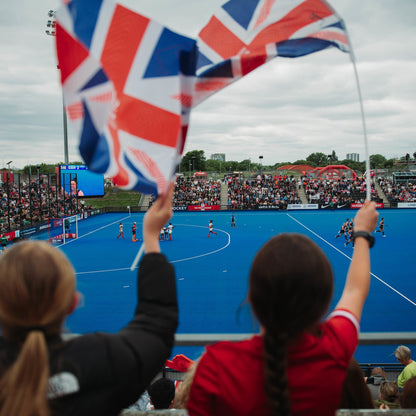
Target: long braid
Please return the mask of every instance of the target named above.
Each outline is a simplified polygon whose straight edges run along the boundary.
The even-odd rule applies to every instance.
[[[288,380],[288,347],[302,332],[315,326],[326,311],[332,294],[333,283],[332,270],[328,260],[320,248],[307,237],[297,234],[280,234],[267,242],[256,255],[253,261],[250,273],[250,286],[249,297],[253,310],[263,329],[265,389],[272,416],[288,416],[291,410],[290,395]]]
[[[268,332],[264,336],[264,360],[265,382],[265,389],[271,411],[271,416],[288,416],[290,413],[290,398],[288,386],[287,367],[287,355],[288,339],[286,335],[280,334],[274,336]]]

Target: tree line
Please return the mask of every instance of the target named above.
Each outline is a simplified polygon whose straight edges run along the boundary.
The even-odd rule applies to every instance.
[[[309,165],[313,167],[324,167],[330,165],[344,165],[358,172],[364,173],[366,169],[365,161],[359,162],[347,159],[340,160],[334,150],[330,155],[320,152],[315,152],[310,154],[306,159],[298,160],[291,162],[279,162],[272,165],[264,165],[259,162],[254,162],[249,159],[238,161],[221,161],[209,159],[207,160],[203,150],[194,150],[186,153],[183,157],[179,168],[179,172],[183,173],[199,171],[203,171],[223,173],[235,171],[271,171],[285,165]],[[382,155],[378,154],[374,154],[369,156],[370,166],[371,169],[385,169],[406,170],[411,159],[404,156],[397,161],[394,159],[388,159]],[[413,163],[415,163],[416,155],[414,155]]]
[[[340,160],[334,150],[329,154],[318,152],[311,153],[306,159],[297,160],[293,162],[278,162],[273,165],[266,165],[246,159],[239,161],[220,161],[206,158],[204,150],[194,150],[186,153],[183,157],[178,170],[181,173],[186,174],[190,172],[202,171],[224,173],[236,171],[271,171],[285,165],[309,165],[313,167],[324,167],[330,165],[345,165],[357,172],[365,173],[366,168],[365,161],[359,162],[347,159]],[[416,161],[416,151],[412,158],[407,154],[397,160],[392,158],[388,159],[380,154],[374,154],[369,156],[371,169],[385,169],[398,171],[407,170],[410,163],[414,164]],[[27,165],[22,169],[13,170],[14,172],[28,175],[49,174],[54,174],[57,166],[64,164],[63,162],[58,162],[54,164],[41,163],[36,165]],[[69,164],[83,164],[81,161],[69,162]],[[11,170],[2,167],[2,171]]]

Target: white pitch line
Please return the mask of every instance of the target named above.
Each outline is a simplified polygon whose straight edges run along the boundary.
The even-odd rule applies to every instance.
[[[229,233],[221,229],[213,228],[216,230],[224,233],[228,236],[228,240],[225,246],[221,247],[218,249],[207,253],[182,259],[170,261],[170,263],[174,263],[186,261],[214,254],[227,248],[230,244],[231,237]],[[98,273],[112,272],[121,271],[131,270],[131,266],[126,268],[111,269],[80,272],[74,273],[77,275],[91,274]],[[178,224],[177,225],[194,227],[203,228],[207,228],[203,226],[184,224]],[[102,227],[100,228],[106,228]]]
[[[291,214],[285,214],[289,217],[307,230],[314,235],[320,239],[332,248],[347,258],[351,261],[351,257],[350,257],[319,235],[310,229],[302,223],[295,218],[290,215]],[[404,295],[396,289],[390,285],[373,273],[370,272],[371,277],[372,276],[378,280],[383,284],[400,296],[409,302],[416,307],[416,303]]]

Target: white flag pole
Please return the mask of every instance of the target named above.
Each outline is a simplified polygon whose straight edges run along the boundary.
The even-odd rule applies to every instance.
[[[365,148],[364,153],[366,168],[366,199],[371,201],[371,183],[370,168],[369,155],[367,133],[364,109],[361,91],[360,85],[357,68],[356,67],[355,58],[350,39],[347,29],[344,24],[346,35],[347,35],[348,43],[350,47],[350,57],[353,65],[356,83],[358,92],[361,114],[364,138],[364,142]]]
[[[130,268],[131,271],[134,271],[137,266],[144,251],[144,241],[141,245],[141,246]]]

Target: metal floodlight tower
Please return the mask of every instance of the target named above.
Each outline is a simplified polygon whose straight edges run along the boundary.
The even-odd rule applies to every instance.
[[[64,156],[65,164],[69,164],[68,151],[68,144],[67,121],[67,117],[64,103],[63,105],[63,119],[64,141]],[[46,34],[52,36],[56,36],[56,21],[55,17],[56,13],[53,9],[48,11],[48,17],[51,18],[47,21],[47,25]]]

